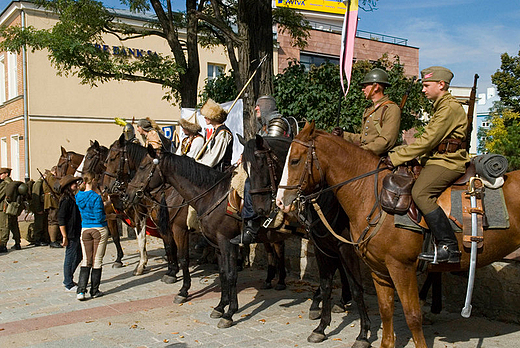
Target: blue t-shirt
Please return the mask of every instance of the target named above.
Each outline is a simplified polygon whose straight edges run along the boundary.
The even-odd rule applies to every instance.
[[[103,202],[101,196],[94,191],[90,190],[91,191],[79,191],[76,195],[76,203],[80,211],[82,220],[82,228],[103,227],[107,226],[106,216]]]

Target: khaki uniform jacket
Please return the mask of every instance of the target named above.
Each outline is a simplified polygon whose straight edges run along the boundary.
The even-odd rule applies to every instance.
[[[53,176],[55,175],[49,173],[45,178],[47,182],[43,182],[44,200],[44,208],[45,210],[50,209],[57,209],[59,205],[58,204],[58,200],[54,196],[52,192],[54,192],[53,189],[57,180],[56,176]],[[48,186],[51,185],[51,187]],[[46,184],[48,183],[49,185]]]
[[[401,111],[397,104],[390,102],[390,98],[386,95],[364,111],[362,122],[362,130],[360,134],[345,132],[343,137],[349,141],[356,144],[360,144],[361,148],[371,151],[378,155],[386,154],[395,144],[398,137],[401,118]],[[389,103],[382,105],[385,101]]]
[[[6,197],[6,193],[7,187],[9,183],[13,182],[13,181],[10,177],[6,177],[3,181],[0,182],[0,200],[1,204],[0,208],[3,212],[4,208],[4,201]]]
[[[466,149],[460,149],[455,152],[449,153],[448,152],[442,153],[437,152],[437,146],[445,139],[458,139],[465,140],[468,123],[466,114],[461,104],[448,91],[444,95],[434,102],[433,106],[434,112],[428,124],[425,128],[423,133],[414,143],[397,147],[390,152],[389,156],[394,166],[397,166],[420,156],[421,164],[425,166],[430,165],[438,165],[461,173],[465,173],[465,165],[469,160],[469,156]]]

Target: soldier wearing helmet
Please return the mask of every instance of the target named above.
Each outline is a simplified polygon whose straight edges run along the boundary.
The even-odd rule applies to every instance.
[[[387,72],[379,68],[375,68],[365,75],[364,79],[361,83],[362,89],[366,99],[372,101],[372,104],[364,111],[362,119],[362,127],[360,133],[343,132],[340,128],[334,128],[333,134],[342,136],[347,140],[375,153],[380,156],[386,154],[395,144],[398,138],[401,116],[401,111],[398,105],[390,100],[388,96],[384,94],[385,88],[390,85]]]
[[[126,141],[128,142],[135,143],[139,143],[139,140],[137,139],[133,125],[130,123],[126,123],[123,128],[123,133]]]
[[[291,131],[291,127],[287,120],[278,112],[275,99],[269,95],[258,97],[255,108],[257,120],[259,124],[259,129],[257,133],[262,136],[281,136],[292,137]]]

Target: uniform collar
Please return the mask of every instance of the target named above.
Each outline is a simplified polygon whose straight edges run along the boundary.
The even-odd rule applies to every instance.
[[[452,98],[452,96],[450,92],[446,91],[443,95],[434,102],[433,105],[434,110],[436,110],[441,102],[449,98]]]

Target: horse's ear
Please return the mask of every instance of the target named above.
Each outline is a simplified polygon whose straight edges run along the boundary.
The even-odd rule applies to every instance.
[[[240,134],[237,133],[237,137],[240,143],[244,146],[245,146],[247,142],[245,138]]]
[[[124,133],[122,133],[118,140],[119,142],[120,147],[126,146],[125,145],[125,138]]]
[[[315,130],[315,120],[312,120],[310,124],[310,136],[312,136]]]
[[[93,146],[94,143],[91,139],[90,142],[90,146]]]
[[[61,152],[63,157],[66,157],[67,156],[67,152],[63,146],[61,146]]]
[[[257,134],[255,138],[256,142],[256,148],[259,149],[264,149],[264,140],[262,136]]]
[[[147,148],[148,154],[151,156],[149,157],[155,158],[157,157],[157,153],[156,151],[150,143]]]
[[[98,141],[96,139],[94,142],[95,147],[98,148],[100,147],[100,145]]]

